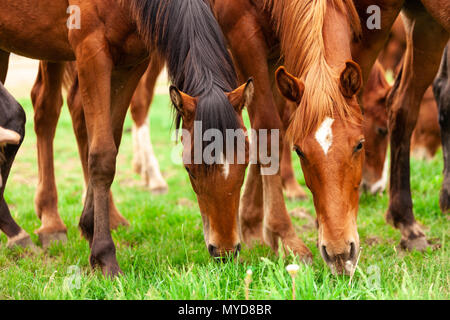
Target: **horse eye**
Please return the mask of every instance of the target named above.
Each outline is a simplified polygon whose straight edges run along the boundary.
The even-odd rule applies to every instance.
[[[385,136],[388,134],[388,129],[384,127],[377,127],[377,134],[378,134],[384,137]]]
[[[305,158],[305,155],[304,154],[299,147],[295,146],[294,145],[294,150],[300,158]]]
[[[360,151],[363,147],[364,140],[363,140],[359,142],[356,146],[354,150],[354,152],[356,152]]]

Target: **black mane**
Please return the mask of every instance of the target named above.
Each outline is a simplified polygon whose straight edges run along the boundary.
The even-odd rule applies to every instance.
[[[225,138],[225,129],[238,129],[240,126],[234,110],[224,92],[229,92],[237,87],[237,78],[230,55],[227,50],[223,34],[212,12],[210,5],[204,0],[131,0],[131,11],[137,24],[139,33],[151,50],[155,45],[165,58],[170,81],[180,90],[193,97],[198,97],[196,120],[202,122],[203,131],[214,128],[220,130]],[[181,114],[176,114],[176,128],[180,128]]]

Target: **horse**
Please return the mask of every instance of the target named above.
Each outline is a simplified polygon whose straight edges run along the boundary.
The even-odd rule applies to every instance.
[[[450,55],[449,44],[447,44],[443,55],[441,64],[439,68],[437,76],[433,83],[433,92],[437,101],[439,109],[439,122],[441,130],[443,154],[444,156],[444,172],[443,170],[444,177],[440,197],[440,203],[442,211],[447,214],[450,213],[450,147],[449,143],[450,137],[450,61]]]
[[[7,181],[13,162],[23,140],[25,133],[25,122],[26,120],[25,113],[19,103],[9,94],[0,82],[0,228],[6,235],[8,239],[7,246],[12,247],[16,245],[26,247],[33,247],[33,244],[28,233],[17,224],[12,217],[9,209],[4,197],[4,193]]]
[[[89,241],[91,252],[89,260],[92,267],[98,266],[106,276],[114,276],[121,273],[116,256],[115,246],[110,233],[109,213],[110,209],[110,187],[114,178],[116,158],[121,139],[125,115],[138,82],[148,65],[149,53],[158,51],[167,62],[170,79],[177,86],[171,88],[171,97],[177,113],[178,123],[186,130],[193,130],[193,120],[203,121],[204,129],[214,128],[223,132],[227,129],[244,129],[239,111],[250,102],[253,82],[249,81],[237,89],[236,75],[221,32],[208,4],[200,0],[130,1],[53,1],[43,0],[35,8],[19,1],[4,4],[0,10],[0,20],[4,27],[0,30],[1,70],[6,71],[8,52],[13,52],[36,59],[50,61],[60,78],[51,84],[61,82],[63,62],[76,60],[77,64],[79,88],[88,138],[88,185],[85,203],[79,225],[83,236]],[[224,165],[207,166],[203,164],[186,166],[197,197],[204,222],[205,240],[211,254],[217,257],[229,252],[235,253],[240,248],[237,218],[240,191],[247,163],[227,165],[227,181],[220,170],[211,170]],[[42,212],[40,233],[55,234],[54,216]],[[66,12],[69,4],[78,9],[81,28],[67,22]],[[33,23],[33,30],[23,29],[23,19]],[[223,194],[225,188],[228,196],[224,199]],[[184,145],[189,145],[187,139],[183,139]]]
[[[379,10],[379,26],[363,28],[363,33],[361,41],[353,44],[352,53],[362,69],[364,83],[368,79],[370,71],[386,41],[390,30],[401,10],[407,37],[407,46],[401,69],[389,94],[386,103],[388,114],[390,153],[389,203],[385,219],[396,228],[400,230],[401,236],[400,246],[408,250],[423,250],[429,245],[422,228],[417,222],[414,216],[410,184],[410,141],[417,119],[422,98],[426,90],[433,80],[438,70],[443,52],[449,38],[450,26],[450,4],[446,1],[414,0],[410,1],[394,0],[380,0],[374,1],[362,0],[354,3],[362,21],[367,21],[372,15],[367,9],[372,5],[377,5]],[[440,201],[441,212],[448,212],[449,202],[448,184],[443,184]],[[448,127],[441,125],[442,144],[444,150],[448,149],[450,141],[444,139],[447,135]],[[439,118],[449,119],[444,110],[440,110]],[[444,181],[449,181],[448,170],[444,174]],[[448,162],[447,158],[443,160]]]
[[[349,265],[354,265],[358,256],[359,244],[356,222],[359,195],[356,186],[360,183],[363,158],[363,137],[361,125],[362,118],[356,95],[362,83],[360,68],[352,61],[351,43],[360,33],[359,18],[352,1],[296,1],[292,0],[230,1],[212,0],[213,9],[226,37],[239,74],[243,79],[251,75],[255,78],[254,100],[248,109],[252,129],[268,129],[282,133],[279,137],[268,142],[276,145],[282,158],[284,153],[283,146],[285,136],[294,144],[297,154],[304,156],[302,166],[306,182],[312,193],[318,218],[319,232],[318,240],[321,256],[334,273],[350,272]],[[250,246],[255,242],[267,243],[276,251],[280,243],[305,260],[311,257],[310,251],[296,235],[285,205],[282,190],[282,180],[278,169],[277,175],[265,175],[268,166],[262,162],[250,165],[241,201],[240,221],[243,241]],[[283,115],[288,103],[295,109],[286,131],[283,127]],[[284,71],[275,72],[282,66]]]

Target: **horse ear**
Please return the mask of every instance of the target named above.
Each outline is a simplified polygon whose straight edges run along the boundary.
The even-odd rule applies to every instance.
[[[186,94],[181,91],[176,87],[172,85],[171,87],[170,85],[170,97],[173,104],[178,113],[184,118],[194,114],[195,113],[196,99]]]
[[[11,130],[0,127],[0,145],[9,144],[17,145],[20,143],[21,137],[19,134]]]
[[[278,88],[282,95],[289,100],[300,104],[304,91],[304,85],[302,81],[287,72],[284,67],[280,67],[276,72],[276,80]]]
[[[226,94],[231,104],[237,113],[241,113],[243,109],[251,104],[253,98],[254,92],[254,81],[251,77],[247,82],[239,87],[233,91]]]
[[[346,68],[342,72],[340,76],[340,89],[345,98],[351,98],[358,93],[362,86],[362,73],[360,68],[358,64],[353,61],[346,61]]]

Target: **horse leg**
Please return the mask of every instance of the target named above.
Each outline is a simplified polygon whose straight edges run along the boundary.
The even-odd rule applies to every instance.
[[[74,131],[76,138],[85,181],[86,185],[88,180],[88,156],[89,152],[88,147],[88,139],[81,98],[79,91],[79,87],[78,78],[76,77],[68,93],[67,102],[71,116]],[[128,221],[124,218],[115,205],[113,198],[112,192],[110,192],[110,228],[115,229],[122,225],[123,226],[129,226]]]
[[[12,164],[13,164],[15,156],[21,145],[7,145],[1,151],[0,158],[5,157],[4,161],[0,162],[0,228],[6,235],[8,239],[7,246],[10,247],[18,246],[34,248],[35,247],[28,233],[17,224],[12,217],[9,209],[4,198],[4,192],[5,188]],[[22,110],[23,116],[21,124],[22,128],[22,133],[24,132],[25,120],[25,115]]]
[[[294,200],[302,200],[307,199],[307,195],[296,179],[292,163],[291,147],[289,143],[283,138],[283,148],[280,167],[282,181],[285,194],[289,199]],[[286,102],[286,106],[283,113],[283,124],[285,131],[288,127],[290,118],[292,111],[289,107],[287,100]]]
[[[282,182],[278,166],[273,175],[261,175],[269,172],[267,167],[261,165],[261,150],[258,151],[258,164],[251,165],[249,175],[240,204],[240,220],[243,240],[247,243],[246,239],[251,239],[255,236],[260,238],[261,232],[265,242],[270,245],[273,250],[277,251],[279,238],[285,246],[301,257],[309,257],[311,253],[301,240],[296,236],[295,231],[285,205],[282,189]],[[248,77],[253,76],[255,80],[255,91],[253,101],[248,109],[252,127],[256,132],[257,141],[253,141],[252,136],[252,143],[260,143],[260,129],[267,130],[269,138],[272,132],[279,134],[283,125],[278,113],[272,111],[277,110],[272,92],[272,80],[269,76],[270,71],[268,64],[267,49],[264,36],[258,27],[248,28],[248,22],[258,26],[258,22],[251,15],[247,15],[247,19],[242,19],[226,34],[230,44],[232,53],[241,75]],[[276,142],[267,139],[266,150],[271,150],[271,143],[276,143],[282,147],[280,134]],[[276,165],[280,158],[270,154],[272,158],[272,165]]]
[[[77,57],[80,90],[82,97],[82,103],[85,117],[89,143],[88,168],[88,187],[85,205],[80,223],[80,227],[84,236],[88,238],[91,248],[90,263],[93,268],[99,266],[105,275],[114,276],[121,272],[117,262],[115,246],[110,231],[109,214],[110,188],[114,178],[117,152],[117,148],[114,141],[111,114],[111,90],[113,63],[104,38],[100,35],[95,37],[87,37],[78,43],[73,44]]]
[[[113,69],[113,62],[105,44],[106,40],[102,37],[88,37],[76,45],[80,89],[89,143],[88,170],[88,191],[84,211],[80,221],[80,227],[84,235],[88,238],[91,248],[90,263],[92,267],[100,266],[105,275],[114,276],[121,272],[117,262],[115,246],[111,236],[109,219],[110,201],[110,189],[115,173],[116,159],[122,133],[124,119],[133,93],[141,76],[145,70],[146,64],[139,65],[138,72],[134,69],[123,74]]]
[[[157,79],[164,65],[164,61],[156,54],[151,55],[150,63],[146,72],[139,83],[131,102],[131,113],[134,123],[132,131],[134,152],[133,153],[133,168],[135,172],[141,174],[145,186],[149,187],[150,191],[155,194],[163,194],[168,192],[168,186],[161,173],[158,162],[154,153],[150,137],[150,131],[148,119],[148,115],[152,100],[154,95],[154,91]]]
[[[410,139],[416,123],[423,95],[435,76],[439,66],[441,55],[448,39],[448,33],[427,14],[424,8],[410,7],[405,3],[404,17],[408,43],[402,69],[390,94],[388,100],[390,134],[391,154],[390,197],[386,219],[396,227],[400,229],[402,235],[401,246],[406,249],[415,249],[422,250],[427,247],[427,241],[421,228],[414,218],[410,184]]]
[[[435,80],[434,89],[439,109],[439,121],[441,132],[441,137],[444,160],[444,172],[443,170],[444,177],[440,197],[440,207],[443,213],[450,214],[450,75],[450,53],[449,46],[447,46],[442,61],[441,67],[438,78]]]
[[[9,58],[10,54],[11,53],[0,50],[0,82],[4,84],[6,79],[8,68],[9,62]]]
[[[37,140],[37,145],[39,180],[35,197],[35,206],[36,212],[42,224],[40,228],[35,231],[43,247],[47,247],[53,241],[67,241],[66,233],[67,229],[60,217],[57,206],[58,201],[54,170],[53,149],[53,143],[57,124],[63,102],[61,90],[64,67],[62,63],[41,62],[39,68],[39,72],[31,94],[35,114],[34,117],[34,123]]]

